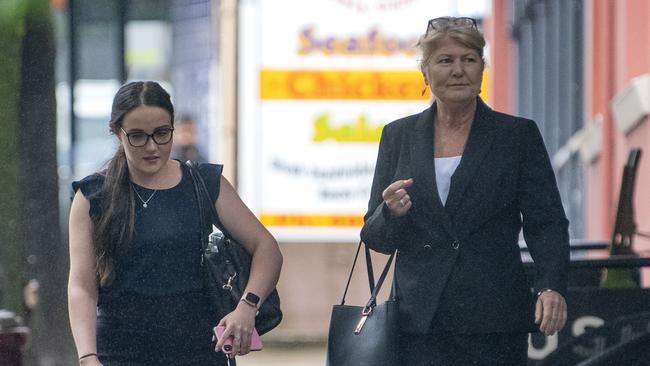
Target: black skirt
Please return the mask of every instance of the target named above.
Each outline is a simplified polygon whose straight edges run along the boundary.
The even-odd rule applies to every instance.
[[[400,333],[400,357],[402,365],[417,366],[526,366],[527,362],[528,334],[524,332],[510,333],[488,333],[466,334],[453,333],[435,330],[425,335],[419,335]]]
[[[196,291],[168,296],[146,297],[133,294],[122,294],[99,306],[97,317],[97,351],[99,359],[105,366],[193,365],[200,366],[215,366],[226,365],[224,353],[215,353],[212,338],[212,329],[218,322],[216,311],[213,311],[204,292]]]

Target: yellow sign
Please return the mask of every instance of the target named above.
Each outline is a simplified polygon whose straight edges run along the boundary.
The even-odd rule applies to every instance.
[[[417,71],[351,71],[295,70],[276,70],[263,69],[260,75],[260,91],[262,100],[401,100],[426,100],[431,96],[427,93],[422,97],[421,92],[425,86],[421,72]]]
[[[261,222],[266,226],[274,226],[285,227],[289,226],[308,227],[361,227],[363,224],[363,217],[360,215],[293,215],[289,214],[285,215],[279,214],[262,214],[260,218]]]
[[[357,120],[337,126],[333,125],[330,120],[330,115],[326,113],[318,116],[313,123],[314,127],[314,134],[312,140],[317,143],[321,142],[330,141],[345,143],[378,143],[380,139],[383,126],[383,124],[371,125],[367,123],[367,117],[364,115],[359,116]]]
[[[316,70],[298,70],[264,69],[260,71],[260,99],[265,100],[396,100],[407,101],[428,100],[431,96],[429,89],[422,95],[425,85],[420,71],[354,71],[336,70],[332,71]],[[489,74],[485,71],[483,77],[480,97],[484,100],[489,100],[487,95]]]

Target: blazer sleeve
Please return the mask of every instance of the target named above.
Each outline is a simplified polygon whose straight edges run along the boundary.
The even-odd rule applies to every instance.
[[[525,120],[525,131],[522,139],[523,151],[519,198],[519,203],[523,221],[523,234],[536,268],[535,273],[534,289],[535,293],[543,289],[551,289],[559,292],[566,297],[567,280],[570,260],[569,253],[569,242],[568,223],[561,201],[553,170],[541,135],[535,123],[530,120]]]
[[[367,213],[364,217],[364,225],[361,231],[361,240],[369,247],[374,250],[382,253],[389,254],[393,252],[397,249],[399,240],[402,234],[402,228],[405,227],[407,215],[399,218],[391,217],[388,209],[383,200],[382,193],[393,181],[397,165],[399,150],[399,141],[397,141],[397,136],[390,136],[387,125],[382,131],[379,148],[371,190]]]

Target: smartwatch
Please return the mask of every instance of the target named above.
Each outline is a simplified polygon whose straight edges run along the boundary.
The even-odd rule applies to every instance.
[[[249,305],[250,305],[256,308],[258,307],[260,301],[260,297],[252,292],[248,292],[244,294],[244,295],[241,299],[241,301],[243,301]]]

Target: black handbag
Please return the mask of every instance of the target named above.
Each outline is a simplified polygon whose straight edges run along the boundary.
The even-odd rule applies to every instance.
[[[365,249],[368,277],[371,294],[370,298],[365,306],[354,306],[345,304],[345,299],[362,243],[360,242],[355,256],[354,261],[345,289],[341,303],[333,306],[329,328],[326,366],[393,366],[398,365],[398,349],[399,337],[398,314],[398,303],[394,279],[389,299],[380,305],[376,303],[377,296],[395,256],[397,251],[391,254],[376,284],[374,283],[374,279],[369,248],[364,245]]]
[[[199,171],[197,163],[192,161],[186,162],[193,181],[202,224],[206,222],[205,205],[211,208],[206,211],[210,212],[209,222],[221,231],[209,234],[206,225],[202,225],[201,235],[202,249],[201,264],[205,272],[206,281],[211,300],[216,307],[220,319],[235,309],[240,301],[249,279],[251,263],[251,256],[242,245],[236,242],[221,223],[215,208],[211,201],[206,185]],[[278,292],[275,288],[261,305],[255,320],[255,327],[260,335],[268,332],[277,326],[281,321],[283,316],[280,306],[280,300]]]

